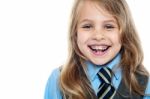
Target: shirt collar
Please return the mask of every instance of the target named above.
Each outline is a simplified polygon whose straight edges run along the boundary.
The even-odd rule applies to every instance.
[[[116,75],[116,72],[120,72],[121,70],[119,67],[116,71],[116,67],[119,63],[121,58],[121,54],[119,54],[121,53],[117,54],[115,58],[106,64],[104,65],[98,65],[98,66],[94,64],[89,61],[86,61],[87,69],[87,73],[90,80],[93,81],[100,69],[104,66],[108,67],[109,68],[113,71],[112,69],[115,68],[114,75],[117,80],[121,75]]]

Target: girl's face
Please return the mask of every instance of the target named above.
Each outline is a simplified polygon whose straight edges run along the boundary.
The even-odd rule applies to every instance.
[[[79,48],[81,53],[89,60],[95,64],[97,65],[101,65],[105,64],[113,59],[120,50],[121,49],[120,34],[119,27],[115,18],[106,11],[103,9],[97,6],[93,3],[89,1],[86,1],[81,9],[81,14],[78,21],[77,28],[77,44]]]

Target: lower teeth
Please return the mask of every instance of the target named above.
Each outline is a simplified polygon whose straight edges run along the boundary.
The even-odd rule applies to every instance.
[[[100,50],[98,49],[93,49],[90,47],[89,47],[92,51],[99,52],[99,51],[102,52],[106,51],[109,47],[108,47],[105,49]]]
[[[109,48],[101,50],[91,49],[96,52],[101,51],[99,52],[104,52]]]

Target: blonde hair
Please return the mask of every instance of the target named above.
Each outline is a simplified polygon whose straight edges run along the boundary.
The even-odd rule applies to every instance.
[[[144,88],[139,84],[136,77],[136,73],[148,76],[148,73],[142,64],[143,58],[143,54],[138,35],[136,30],[130,13],[129,8],[125,0],[88,0],[95,3],[105,10],[107,11],[115,17],[118,22],[121,32],[121,41],[122,45],[121,52],[122,57],[121,58],[120,65],[123,71],[123,78],[126,84],[130,89],[130,91],[134,92],[141,95],[145,94],[143,92]],[[90,82],[87,77],[86,74],[86,67],[84,63],[84,62],[86,58],[82,55],[81,56],[80,51],[77,45],[77,25],[80,14],[80,10],[82,6],[86,0],[75,0],[75,3],[72,12],[70,27],[69,34],[69,54],[67,63],[64,65],[61,71],[60,77],[60,81],[59,82],[62,93],[66,99],[96,99],[96,96],[93,89],[91,87]]]

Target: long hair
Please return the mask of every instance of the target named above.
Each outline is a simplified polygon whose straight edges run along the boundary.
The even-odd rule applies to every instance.
[[[139,84],[136,77],[136,73],[148,76],[148,73],[142,64],[143,60],[143,54],[139,38],[133,22],[129,8],[125,0],[89,0],[105,10],[109,12],[108,13],[112,14],[117,21],[121,32],[121,42],[122,46],[121,51],[121,58],[120,65],[119,65],[123,72],[122,71],[123,79],[124,81],[131,91],[141,95],[145,94],[143,92],[144,88]],[[75,0],[75,2],[72,11],[70,23],[69,38],[69,54],[68,59],[66,63],[62,68],[59,81],[61,90],[63,95],[65,99],[96,99],[96,96],[93,89],[91,88],[90,81],[89,81],[87,76],[86,75],[86,67],[84,63],[86,59],[80,52],[80,51],[77,45],[77,26],[80,14],[80,9],[81,9],[83,5],[87,0]]]

